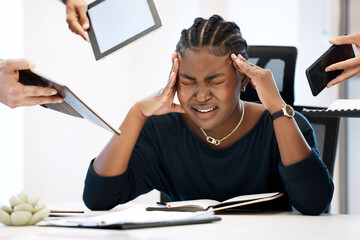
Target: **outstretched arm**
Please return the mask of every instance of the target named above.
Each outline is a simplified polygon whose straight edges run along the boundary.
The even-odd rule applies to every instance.
[[[57,91],[53,88],[34,86],[30,86],[24,85],[19,82],[19,70],[31,69],[35,67],[35,64],[31,63],[27,60],[23,59],[13,59],[1,60],[0,58],[0,102],[6,105],[11,108],[15,108],[21,106],[31,106],[40,104],[61,102],[62,98],[58,96],[53,96],[57,94]]]

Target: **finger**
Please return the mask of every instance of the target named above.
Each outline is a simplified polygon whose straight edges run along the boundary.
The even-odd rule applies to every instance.
[[[175,58],[178,58],[178,53],[176,52],[175,51],[172,55],[172,62],[174,63]]]
[[[80,24],[80,22],[78,20],[77,16],[72,16],[74,15],[67,17],[68,26],[69,24],[69,29],[76,34],[80,35],[85,41],[89,41],[88,37],[84,30]]]
[[[168,82],[169,82],[173,73],[175,73],[175,79],[179,69],[179,62],[177,58],[175,58],[173,62],[172,68],[169,75]]]
[[[329,82],[328,82],[327,86],[328,88],[341,82],[354,76],[360,72],[356,69],[352,69],[350,70],[346,70],[341,74],[334,79]]]
[[[240,54],[237,57],[235,54],[231,54],[231,57],[232,59],[236,64],[238,70],[251,78],[254,78],[252,77],[256,74],[252,71],[252,69],[254,66],[245,60]]]
[[[358,33],[356,34],[347,35],[343,36],[340,36],[336,38],[330,39],[330,43],[337,45],[350,44],[351,44],[355,43],[359,41],[360,34]]]
[[[162,95],[167,96],[171,95],[174,91],[174,87],[176,82],[176,76],[174,72],[172,72],[170,76],[169,81],[162,94]]]
[[[30,96],[31,97],[27,97],[17,104],[19,106],[32,106],[44,104],[53,103],[59,103],[63,101],[64,100],[60,97],[56,96],[42,96],[38,97]]]
[[[171,70],[169,74],[169,79],[171,74],[174,70],[175,64],[175,59],[177,58],[177,54],[175,53],[173,53],[172,56],[172,65]]]
[[[335,70],[346,69],[346,68],[355,66],[359,65],[359,59],[355,58],[352,58],[350,59],[333,64],[325,68],[325,72],[333,71]]]
[[[90,26],[89,20],[86,13],[88,8],[85,2],[84,4],[83,4],[79,6],[78,5],[77,12],[79,17],[80,23],[83,29],[84,30],[86,31]]]
[[[57,94],[57,93],[56,89],[52,88],[44,87],[34,86],[24,85],[22,89],[22,94],[25,96],[52,96]]]
[[[172,112],[185,113],[185,111],[181,105],[173,103],[172,108],[171,112],[172,110]]]
[[[24,59],[8,59],[3,61],[7,62],[6,63],[6,71],[11,71],[24,70],[31,69],[35,68],[35,63],[32,62],[28,60]]]

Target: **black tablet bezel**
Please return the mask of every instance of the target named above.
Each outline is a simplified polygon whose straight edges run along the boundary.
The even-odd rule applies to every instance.
[[[90,40],[90,41],[95,57],[96,60],[99,60],[116,51],[121,48],[138,39],[156,29],[161,27],[162,23],[154,2],[153,0],[147,0],[148,5],[150,10],[155,24],[149,28],[120,43],[106,51],[102,53],[101,53],[95,33],[91,23],[91,19],[88,13],[87,14],[88,17],[90,22],[90,28],[88,29],[88,33]],[[96,6],[106,0],[97,0],[88,5],[88,10]]]
[[[355,57],[355,55],[351,44],[347,44],[343,45],[333,45],[319,58],[306,70],[306,74],[313,96],[317,96],[326,86],[328,82],[340,75],[344,70],[337,70],[329,72],[325,72],[325,68],[330,65],[335,63],[349,59]]]

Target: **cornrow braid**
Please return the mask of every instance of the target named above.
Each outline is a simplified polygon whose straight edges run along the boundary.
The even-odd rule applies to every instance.
[[[231,22],[226,22],[228,23],[224,23],[222,28],[217,31],[214,37],[213,44],[215,46],[219,44],[223,41],[224,41],[231,35],[236,34],[239,29],[239,28],[235,23]]]
[[[201,33],[201,23],[203,26],[204,22],[204,19],[202,18],[196,18],[192,27],[189,31],[190,31],[190,39],[191,45],[195,46],[199,46],[200,35]]]
[[[231,53],[240,54],[247,59],[247,44],[245,40],[242,36],[240,29],[236,23],[232,22],[228,22],[224,21],[222,17],[217,15],[214,15],[208,20],[201,18],[195,18],[193,25],[189,29],[185,29],[181,32],[181,36],[179,41],[176,47],[176,52],[181,56],[183,56],[186,50],[197,51],[204,47],[205,49],[216,56],[221,56],[230,55]]]
[[[220,21],[223,21],[223,18],[217,15],[213,15],[208,21],[204,31],[204,34],[203,45],[208,45],[210,43],[211,37],[212,37],[214,32]]]

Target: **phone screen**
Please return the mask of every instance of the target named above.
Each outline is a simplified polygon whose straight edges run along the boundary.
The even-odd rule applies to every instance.
[[[345,45],[333,45],[318,59],[306,70],[306,75],[313,95],[316,96],[326,87],[327,83],[341,74],[344,70],[337,70],[329,72],[325,72],[325,68],[329,65],[355,57],[353,49],[351,44],[347,44]]]

